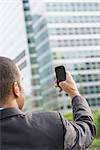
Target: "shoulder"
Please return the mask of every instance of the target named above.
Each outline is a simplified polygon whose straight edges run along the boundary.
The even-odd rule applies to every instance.
[[[60,113],[55,111],[51,112],[31,112],[26,114],[26,119],[27,117],[29,121],[30,120],[33,124],[34,123],[45,125],[45,124],[50,125],[62,127],[62,118]]]
[[[51,119],[55,119],[59,120],[60,118],[59,112],[54,111],[52,112],[30,112],[26,113],[26,116],[31,118],[31,119],[35,120],[39,119],[37,120],[42,119],[46,119],[47,120],[53,118]]]
[[[63,137],[65,135],[64,126],[59,112],[42,112],[36,113],[38,112],[30,112],[32,113],[27,113],[26,115],[26,119],[29,126],[30,124],[31,128],[33,128],[37,129],[42,132],[50,134],[49,135],[49,136],[53,134],[54,135],[57,137],[62,137],[62,140],[64,140]]]

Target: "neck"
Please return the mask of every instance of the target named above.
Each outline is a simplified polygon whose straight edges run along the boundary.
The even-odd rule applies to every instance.
[[[16,100],[15,99],[13,100],[8,100],[2,103],[0,103],[0,108],[18,108],[18,106]]]

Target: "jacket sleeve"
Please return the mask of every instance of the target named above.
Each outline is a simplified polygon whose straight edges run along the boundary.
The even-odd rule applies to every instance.
[[[72,101],[72,105],[73,111],[74,122],[72,123],[69,122],[62,117],[60,113],[60,115],[64,128],[65,137],[64,140],[65,138],[64,145],[64,149],[67,150],[85,150],[92,142],[96,134],[96,130],[94,125],[93,123],[92,114],[89,106],[87,102],[84,97],[79,96],[75,96]]]

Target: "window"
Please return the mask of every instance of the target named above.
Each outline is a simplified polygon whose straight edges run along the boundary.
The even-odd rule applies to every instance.
[[[36,59],[31,57],[30,59],[31,63],[32,64],[36,64],[37,63]]]
[[[46,43],[41,46],[42,47],[36,48],[38,56],[42,55],[44,52],[49,50],[49,43],[47,41]]]
[[[93,3],[95,2],[81,2],[83,3],[78,2],[74,3],[76,2],[70,2],[72,3],[68,2],[70,3],[66,2],[67,3],[61,2],[54,2],[56,3],[52,2],[54,3],[50,2],[48,3],[47,3],[46,7],[47,11],[59,11],[57,12],[62,11],[100,11],[100,3],[95,3],[97,2]]]
[[[27,26],[27,33],[33,33],[33,29],[32,26]]]
[[[61,16],[57,17],[59,16],[55,16],[53,17],[48,17],[47,19],[48,23],[87,23],[96,22],[94,23],[99,22],[100,22],[100,16]]]
[[[27,65],[27,64],[26,60],[22,62],[19,66],[20,70],[23,70]]]
[[[72,47],[79,46],[97,46],[98,45],[99,47],[100,43],[100,39],[74,39],[76,40],[73,39],[71,40],[51,40],[51,46],[54,47],[70,47],[74,46]]]
[[[38,74],[38,68],[33,68],[31,69],[32,75]]]
[[[26,15],[25,18],[26,21],[30,21],[32,19],[31,16],[32,15]]]
[[[31,81],[33,86],[40,85],[39,80],[40,79],[32,79],[32,81]]]
[[[29,37],[31,38],[28,38],[28,43],[34,43],[35,42],[33,37]]]
[[[25,7],[24,5],[24,11],[29,11],[29,7]]]
[[[49,34],[54,35],[75,35],[78,34],[76,35],[83,34],[81,35],[86,34],[100,34],[100,27],[89,27],[83,28],[79,27],[81,28],[49,28],[49,32],[48,30]]]
[[[18,62],[25,57],[26,53],[25,55],[25,50],[24,50],[13,60],[17,63]]]
[[[29,53],[31,54],[35,53],[35,47],[29,47]]]
[[[47,32],[43,32],[36,40],[36,44],[38,45],[39,44],[44,40],[48,38],[48,32],[46,31]]]

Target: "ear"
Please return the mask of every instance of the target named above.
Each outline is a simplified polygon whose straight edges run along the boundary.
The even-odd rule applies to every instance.
[[[20,90],[17,82],[14,82],[13,85],[13,89],[12,87],[13,94],[17,97],[21,96],[20,95]]]

